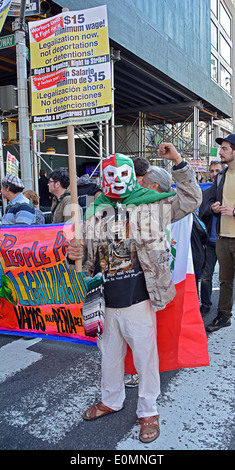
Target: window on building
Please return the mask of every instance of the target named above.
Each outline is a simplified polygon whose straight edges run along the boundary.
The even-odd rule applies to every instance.
[[[220,51],[221,55],[226,61],[230,66],[231,64],[231,48],[229,44],[226,40],[222,34],[220,36]]]
[[[218,82],[218,61],[214,55],[212,53],[211,56],[211,77],[214,81]]]
[[[231,94],[231,88],[232,70],[231,66],[232,54],[231,25],[231,17],[227,9],[223,0],[211,0],[211,78],[219,84],[227,93]]]
[[[220,71],[221,85],[230,95],[231,93],[231,76],[227,69],[221,64],[220,67]]]
[[[211,9],[215,16],[216,18],[218,15],[218,5],[217,0],[211,0]]]
[[[220,2],[220,23],[223,28],[228,36],[231,37],[231,19],[224,6],[222,2]]]
[[[214,23],[215,22],[211,21],[211,43],[216,50],[218,50],[218,29]]]

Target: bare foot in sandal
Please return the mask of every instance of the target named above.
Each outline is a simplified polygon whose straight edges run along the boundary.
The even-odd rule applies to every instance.
[[[155,416],[147,417],[138,419],[141,425],[141,427],[139,437],[140,441],[146,443],[152,442],[154,440],[158,438],[160,433],[159,422],[159,415]]]
[[[97,419],[107,414],[116,412],[116,410],[114,410],[106,406],[101,402],[98,403],[93,405],[89,407],[86,411],[83,416],[83,419],[88,420],[92,420]]]

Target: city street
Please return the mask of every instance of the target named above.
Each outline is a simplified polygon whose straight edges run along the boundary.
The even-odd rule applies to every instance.
[[[135,413],[138,388],[126,389],[126,400],[124,409],[118,413],[93,422],[87,422],[82,419],[83,412],[92,403],[100,400],[100,353],[96,347],[79,345],[74,343],[48,340],[36,338],[28,339],[18,336],[0,335],[0,352],[1,358],[0,381],[1,398],[0,407],[0,450],[65,450],[70,451],[71,456],[83,451],[130,451],[138,453],[149,451],[153,454],[171,450],[234,450],[234,366],[232,362],[234,357],[234,334],[235,324],[233,320],[232,326],[208,335],[208,342],[210,361],[210,367],[167,372],[161,373],[161,395],[158,402],[159,406],[161,433],[159,438],[150,444],[143,444],[138,440],[139,428]],[[215,315],[218,296],[218,272],[215,272],[213,284],[213,307],[210,314],[203,318],[206,326]]]
[[[230,281],[234,273],[234,264],[227,252],[234,254],[235,216],[235,0],[130,0],[102,2],[98,0],[56,0],[50,1],[0,0],[0,282],[0,449],[3,462],[14,466],[59,465],[63,470],[68,465],[161,465],[202,464],[207,457],[211,465],[224,465],[235,449],[234,403],[235,287],[231,325],[214,332],[203,332],[216,317],[220,288],[218,262],[214,271],[211,310],[201,319],[199,310],[200,278],[196,288],[194,281],[202,267],[205,245],[212,245],[207,259],[213,260],[213,240],[219,238],[216,248],[221,268],[220,277],[224,282],[222,311],[231,310]],[[141,378],[139,387],[126,388],[119,402],[114,396],[120,373],[118,360],[127,352],[120,345],[119,329],[132,347],[135,366]],[[148,444],[136,413],[138,399],[138,414],[157,414],[151,407],[159,392],[159,381],[156,377],[157,353],[154,341],[156,309],[161,385],[157,405],[159,416],[160,436]],[[117,310],[106,316],[106,336],[101,339],[107,360],[101,373],[101,354],[92,335],[103,330],[103,303]],[[83,418],[88,407],[100,402],[102,379],[110,399],[102,397],[106,405],[122,409],[118,412],[99,415],[94,409]],[[142,422],[151,440],[156,434],[153,420]],[[126,366],[133,366],[132,355],[127,354]],[[219,318],[219,326],[228,324],[226,316]],[[85,276],[103,274],[92,282]],[[98,289],[104,293],[97,306]]]

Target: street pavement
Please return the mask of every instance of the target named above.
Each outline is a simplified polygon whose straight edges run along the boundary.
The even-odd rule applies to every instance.
[[[233,319],[232,326],[207,335],[210,361],[210,367],[186,369],[161,373],[161,394],[158,401],[161,434],[159,438],[150,444],[143,444],[138,440],[139,426],[136,416],[137,388],[126,389],[125,407],[122,411],[93,422],[83,421],[82,416],[85,409],[92,403],[100,400],[100,352],[95,346],[85,346],[74,343],[35,338],[27,339],[18,336],[0,335],[0,450],[67,450],[73,455],[87,451],[143,452],[147,451],[153,454],[168,451],[215,450],[219,451],[234,450],[234,335],[235,323]],[[210,313],[203,318],[206,326],[215,315],[219,292],[217,267],[213,282],[213,307]]]

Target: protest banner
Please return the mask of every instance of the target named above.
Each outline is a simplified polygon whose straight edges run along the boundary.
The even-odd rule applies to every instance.
[[[30,55],[31,65],[32,115],[32,129],[51,129],[63,126],[85,124],[110,119],[112,107],[109,44],[106,5],[77,11],[67,11],[44,20],[29,22]]]
[[[64,260],[67,246],[73,235],[72,225],[66,225],[24,226],[0,227],[0,260],[1,264],[0,311],[0,333],[14,334],[69,341],[96,346],[96,339],[86,336],[82,323],[81,309],[86,293],[83,276],[75,270],[67,270]],[[171,370],[186,367],[196,367],[209,365],[206,333],[200,312],[196,286],[191,256],[190,236],[192,219],[188,216],[172,225],[167,232],[170,250],[170,266],[177,293],[175,299],[167,305],[165,309],[156,313],[157,321],[159,360],[160,371]],[[129,349],[126,360],[126,372],[131,373],[135,372],[131,353]]]
[[[81,309],[86,293],[85,284],[82,275],[74,271],[67,270],[64,260],[67,246],[73,235],[72,230],[72,225],[61,225],[26,226],[1,226],[0,231],[0,284],[0,331],[9,330],[22,334],[30,334],[43,337],[47,335],[68,337],[71,339],[76,336],[77,341],[86,342],[82,324]],[[90,337],[89,344],[96,341]]]

